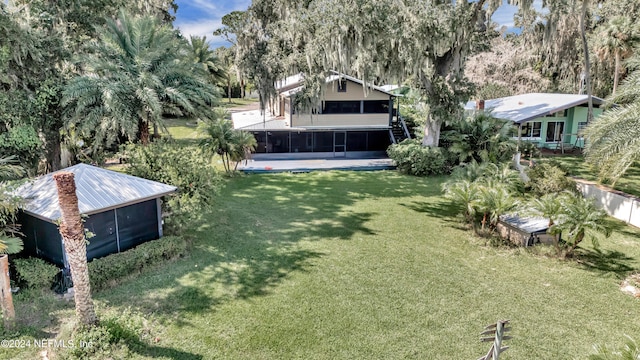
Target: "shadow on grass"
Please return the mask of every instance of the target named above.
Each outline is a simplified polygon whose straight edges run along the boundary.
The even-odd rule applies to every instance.
[[[266,295],[293,272],[306,271],[310,265],[308,261],[323,255],[322,253],[303,250],[292,250],[287,248],[275,250],[263,245],[257,245],[250,249],[241,244],[236,247],[224,248],[228,243],[216,249],[194,248],[192,256],[172,264],[173,268],[167,273],[160,283],[145,283],[144,279],[122,284],[118,289],[118,294],[104,294],[103,301],[113,306],[125,304],[144,314],[160,314],[165,316],[163,321],[169,319],[178,327],[191,326],[183,315],[195,315],[211,313],[220,305],[236,299],[249,299],[253,297]],[[126,302],[131,293],[137,293],[135,301]],[[157,290],[161,290],[161,296],[147,296]]]
[[[431,202],[422,201],[418,202],[414,202],[409,204],[400,204],[412,210],[417,212],[426,214],[432,217],[444,219],[453,220],[456,216],[456,208],[450,205],[440,202]]]
[[[371,235],[377,233],[367,224],[383,215],[383,210],[374,210],[367,206],[352,206],[361,201],[376,205],[383,198],[399,198],[419,195],[432,196],[440,193],[440,180],[415,178],[400,175],[395,172],[320,172],[300,175],[290,174],[277,174],[241,176],[228,182],[214,208],[204,209],[194,217],[199,222],[192,226],[186,235],[194,239],[194,248],[189,257],[175,262],[168,266],[101,294],[100,298],[108,304],[117,306],[125,303],[144,314],[160,314],[160,321],[168,320],[179,326],[191,326],[188,314],[208,314],[225,302],[267,295],[293,273],[308,271],[313,265],[313,259],[325,256],[323,252],[311,250],[300,244],[322,240],[350,241],[356,234]],[[424,209],[440,216],[440,208]],[[130,301],[131,294],[138,294],[135,301]]]
[[[197,360],[204,359],[202,355],[192,353],[168,347],[156,345],[140,340],[140,335],[135,331],[123,325],[118,320],[110,319],[97,326],[104,327],[112,336],[116,336],[119,345],[124,345],[130,352],[149,358],[158,358],[180,360]]]
[[[618,251],[607,251],[597,250],[579,249],[575,255],[576,262],[581,266],[589,270],[603,274],[615,274],[616,277],[622,279],[631,271],[635,269],[628,264],[634,260],[634,259]]]

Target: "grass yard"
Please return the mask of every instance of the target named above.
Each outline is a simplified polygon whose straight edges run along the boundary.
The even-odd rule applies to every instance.
[[[325,172],[244,176],[230,180],[214,209],[202,215],[202,223],[193,229],[194,249],[190,257],[171,262],[95,296],[100,314],[126,312],[144,320],[151,341],[127,345],[130,358],[204,359],[476,359],[488,351],[488,344],[478,342],[483,327],[500,319],[510,319],[513,328],[504,359],[585,359],[595,343],[621,346],[625,334],[640,337],[640,301],[618,291],[620,277],[640,267],[640,233],[627,226],[602,243],[601,252],[584,249],[582,261],[563,261],[534,254],[522,248],[491,247],[465,229],[453,218],[440,193],[441,178],[416,178],[389,172]],[[71,316],[69,307],[61,313]]]

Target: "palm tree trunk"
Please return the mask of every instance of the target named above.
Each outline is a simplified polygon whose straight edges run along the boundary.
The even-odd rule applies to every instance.
[[[572,254],[577,247],[579,243],[583,240],[585,236],[584,232],[580,232],[580,233],[576,235],[575,240],[571,247],[570,248],[567,252],[567,254]]]
[[[588,44],[586,36],[586,19],[589,2],[589,0],[582,0],[582,9],[580,23],[581,31],[581,35],[583,46],[585,64],[585,80],[586,90],[588,98],[587,124],[593,119],[593,109],[592,94],[590,72],[590,61],[589,57]]]
[[[614,81],[612,95],[615,95],[616,93],[617,88],[619,79],[620,67],[620,62],[621,62],[619,49],[618,51],[616,48],[615,53],[615,62],[614,77]]]
[[[138,133],[139,139],[143,146],[144,145],[148,145],[149,143],[149,136],[150,138],[148,122],[144,121],[139,121],[138,126]]]
[[[79,211],[74,178],[74,174],[70,172],[62,172],[52,175],[56,183],[58,194],[58,198],[62,215],[62,221],[59,228],[62,236],[74,286],[74,297],[77,316],[82,324],[91,325],[96,324],[98,320],[95,312],[91,295],[87,259],[85,236],[83,223]]]
[[[231,97],[232,93],[231,86],[231,80],[229,77],[227,80],[227,86],[228,98],[228,102],[231,103]]]

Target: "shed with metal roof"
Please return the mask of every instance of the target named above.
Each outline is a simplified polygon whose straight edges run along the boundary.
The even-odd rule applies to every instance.
[[[87,256],[89,260],[129,249],[147,241],[162,237],[161,198],[176,191],[176,187],[84,164],[78,164],[62,170],[74,173],[80,213],[85,215],[85,228],[93,234],[87,246]],[[67,266],[63,244],[57,224],[61,216],[55,182],[51,173],[28,182],[17,189],[15,194],[26,200],[22,206],[19,221],[23,235],[25,253],[46,259],[60,266]]]

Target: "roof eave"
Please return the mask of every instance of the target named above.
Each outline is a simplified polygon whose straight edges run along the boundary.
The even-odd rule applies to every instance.
[[[111,206],[95,209],[87,212],[83,212],[80,214],[88,216],[107,211],[133,205],[154,199],[156,199],[176,192],[178,188],[174,187],[174,189],[142,198],[137,199]],[[20,209],[25,213],[42,220],[53,223],[55,224],[59,219],[55,219],[49,218],[40,214],[35,213],[26,209]]]

